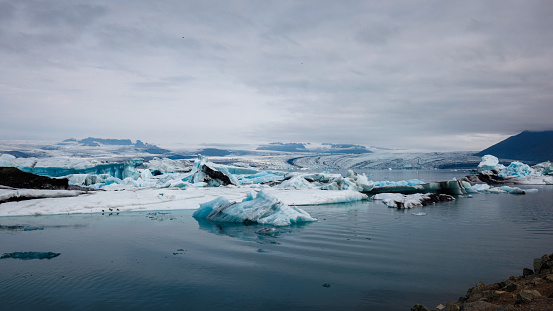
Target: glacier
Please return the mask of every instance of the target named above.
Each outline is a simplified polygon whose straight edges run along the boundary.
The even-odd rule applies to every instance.
[[[223,197],[201,204],[199,209],[192,215],[196,218],[206,219],[211,221],[218,222],[242,223],[246,224],[251,223],[257,223],[278,226],[288,226],[292,224],[299,223],[317,221],[302,209],[284,204],[276,197],[262,190],[256,194],[250,192],[246,198],[239,203],[231,202],[227,199]]]

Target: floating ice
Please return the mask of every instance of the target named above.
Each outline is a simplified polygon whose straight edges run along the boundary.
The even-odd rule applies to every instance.
[[[48,252],[14,252],[12,253],[4,253],[0,258],[1,259],[11,258],[16,259],[24,260],[41,259],[51,259],[56,257],[60,255],[60,253]]]
[[[283,203],[276,197],[264,191],[260,191],[257,195],[251,194],[246,197],[241,203],[231,202],[223,197],[201,204],[199,209],[192,215],[196,218],[203,218],[217,222],[246,223],[250,222],[255,223],[268,224],[276,226],[287,226],[291,224],[296,223],[315,221],[308,213],[296,207],[289,206]]]
[[[498,176],[503,177],[525,177],[533,175],[538,175],[531,167],[526,164],[516,161],[514,161],[507,167],[502,170],[498,173]]]
[[[381,193],[374,196],[373,195],[373,199],[378,200],[382,200],[388,207],[407,208],[411,208],[419,206],[424,206],[441,202],[452,201],[456,199],[452,196],[444,194],[425,193],[423,194],[419,193],[415,194],[405,195],[398,193]]]
[[[505,168],[505,166],[501,164],[499,164],[499,162],[498,158],[492,155],[483,155],[482,160],[477,167],[478,174],[479,173],[480,173],[487,170],[493,170],[495,169],[500,170]]]
[[[536,165],[532,168],[537,172],[538,172],[542,175],[553,175],[553,163],[549,161],[545,162],[543,162]]]
[[[416,185],[425,184],[425,182],[418,179],[409,179],[411,180],[391,181],[378,181],[374,182],[374,187],[383,187],[402,186],[409,186]]]
[[[538,191],[537,189],[522,189],[517,187],[505,186],[497,187],[493,187],[487,184],[476,184],[472,186],[471,185],[471,189],[478,192],[483,193],[502,193],[519,194],[534,193]]]

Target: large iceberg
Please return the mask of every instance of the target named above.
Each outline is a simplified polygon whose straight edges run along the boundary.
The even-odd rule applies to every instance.
[[[254,223],[267,224],[277,226],[286,226],[297,223],[316,221],[316,219],[311,217],[308,213],[299,208],[290,206],[283,203],[276,197],[263,190],[256,194],[250,193],[241,203],[231,202],[223,197],[201,204],[199,209],[192,215],[196,218],[205,219],[217,222],[244,223]]]

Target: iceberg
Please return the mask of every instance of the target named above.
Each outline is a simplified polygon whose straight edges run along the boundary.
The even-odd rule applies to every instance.
[[[543,162],[536,165],[533,168],[536,172],[541,174],[542,175],[553,175],[553,163],[549,161],[545,162]]]
[[[516,161],[514,161],[507,167],[502,170],[498,173],[498,176],[503,177],[525,177],[533,175],[539,175],[531,167],[526,164]]]
[[[232,185],[239,186],[240,184],[238,180],[228,172],[224,172],[224,171],[220,166],[219,170],[215,168],[213,163],[209,162],[207,158],[199,154],[198,157],[195,161],[192,171],[192,175],[190,177],[190,181],[194,183],[200,183],[205,182],[208,186],[213,187]]]
[[[498,158],[492,155],[483,155],[482,160],[477,167],[477,171],[478,173],[482,173],[483,171],[492,170],[501,170],[505,168],[505,166],[501,164],[499,164],[499,162]]]
[[[135,176],[137,174],[136,167],[143,164],[143,160],[137,159],[127,160],[121,163],[112,163],[105,161],[81,159],[82,158],[20,158],[7,154],[2,154],[0,157],[0,166],[5,167],[16,167],[22,171],[38,175],[52,177],[61,177],[73,174],[89,174],[98,175],[105,174],[122,179]]]
[[[196,218],[210,220],[216,222],[245,223],[243,224],[254,223],[266,224],[276,226],[286,226],[297,223],[316,221],[316,219],[312,217],[306,212],[299,208],[290,206],[283,203],[276,197],[262,190],[256,194],[250,192],[246,198],[240,203],[231,202],[224,197],[219,197],[214,200],[201,204],[199,209],[192,216]]]
[[[182,159],[176,160],[165,158],[161,158],[155,157],[149,161],[144,163],[144,167],[148,169],[152,172],[167,173],[184,173],[192,171],[192,164],[190,161]]]
[[[409,209],[414,207],[425,206],[441,202],[452,201],[456,199],[451,195],[443,194],[427,193],[421,194],[421,193],[406,195],[399,193],[381,193],[374,196],[373,197],[374,200],[381,200],[389,207],[394,207],[398,208]]]
[[[537,189],[522,189],[518,187],[505,186],[497,187],[493,187],[487,184],[474,184],[476,185],[472,185],[470,189],[477,192],[482,193],[502,193],[519,194],[534,193],[538,191]]]

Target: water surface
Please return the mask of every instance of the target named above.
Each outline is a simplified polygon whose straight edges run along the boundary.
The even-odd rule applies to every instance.
[[[194,219],[190,210],[166,212],[12,217],[0,218],[0,253],[35,251],[62,253],[57,258],[37,260],[0,259],[0,299],[4,310],[214,310],[407,310],[417,302],[433,308],[440,303],[456,300],[479,281],[490,283],[502,280],[511,275],[521,275],[523,267],[531,267],[532,259],[553,251],[553,186],[531,186],[540,189],[538,193],[523,195],[495,194],[475,194],[472,198],[460,197],[455,201],[405,211],[387,207],[379,201],[304,207],[318,222],[278,229],[277,232],[259,232],[264,226],[220,225]],[[420,178],[412,175],[408,178],[393,176],[394,180]],[[438,180],[445,177],[428,174]],[[422,211],[427,216],[413,216]]]

